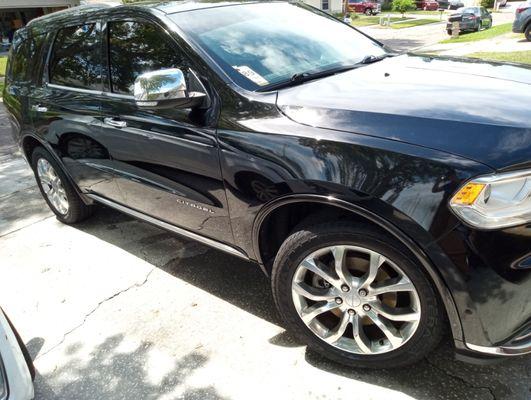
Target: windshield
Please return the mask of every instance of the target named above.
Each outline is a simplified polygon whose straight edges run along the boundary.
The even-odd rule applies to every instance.
[[[457,10],[455,10],[459,13],[465,14],[466,13],[474,14],[479,11],[479,9],[471,7],[467,7],[469,8],[461,8]]]
[[[254,3],[241,5],[220,7],[183,12],[170,15],[172,20],[216,61],[235,83],[248,90],[257,90],[289,80],[296,74],[317,72],[358,63],[368,56],[382,57],[386,52],[380,45],[334,18],[309,10],[305,6],[287,3]]]

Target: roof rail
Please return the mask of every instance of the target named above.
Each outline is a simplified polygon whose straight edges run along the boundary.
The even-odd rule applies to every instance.
[[[97,3],[75,6],[49,14],[44,15],[30,20],[26,26],[31,26],[32,24],[40,22],[50,18],[56,17],[62,15],[67,15],[76,12],[86,12],[97,11],[111,7],[115,7],[123,4],[117,0],[117,2]]]

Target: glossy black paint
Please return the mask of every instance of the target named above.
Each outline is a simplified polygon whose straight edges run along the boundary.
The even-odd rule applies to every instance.
[[[531,122],[525,105],[530,103],[531,70],[522,67],[411,55],[403,55],[300,86],[269,93],[246,92],[232,83],[164,14],[224,4],[187,2],[148,7],[139,5],[61,13],[33,23],[19,37],[46,37],[45,43],[34,53],[35,74],[23,82],[7,80],[4,97],[17,140],[26,153],[39,142],[55,153],[82,194],[97,194],[146,214],[229,245],[261,264],[266,272],[273,256],[269,251],[281,237],[282,230],[266,231],[268,221],[294,203],[302,209],[311,204],[337,208],[379,225],[411,251],[433,281],[445,305],[457,347],[463,349],[462,341],[488,347],[509,341],[531,316],[531,276],[529,268],[517,268],[531,253],[531,226],[522,226],[488,233],[470,229],[457,220],[448,208],[448,200],[462,183],[477,175],[531,166]],[[172,39],[183,60],[182,69],[195,71],[208,91],[211,102],[207,108],[141,111],[130,97],[111,93],[107,44],[109,20],[145,21]],[[46,64],[57,28],[96,22],[102,45],[101,90],[81,91],[47,85],[49,79]],[[106,117],[128,124],[120,128],[107,124]],[[43,113],[31,109],[37,106],[47,109]]]

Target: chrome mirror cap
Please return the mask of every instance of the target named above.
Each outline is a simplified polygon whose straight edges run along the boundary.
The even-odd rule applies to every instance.
[[[188,92],[184,73],[178,68],[166,69],[149,72],[139,75],[136,79],[134,85],[134,99],[139,107],[148,108],[189,108],[197,106],[203,101],[205,94],[196,92]]]
[[[136,79],[134,85],[134,97],[136,101],[143,102],[147,102],[182,98],[186,97],[186,93],[187,89],[185,79],[183,72],[179,69],[174,68],[149,72],[139,75]]]

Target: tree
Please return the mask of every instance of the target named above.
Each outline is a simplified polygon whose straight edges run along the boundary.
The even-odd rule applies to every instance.
[[[402,13],[402,16],[404,19],[405,15],[403,14],[409,10],[415,9],[415,5],[414,0],[393,0],[392,7],[393,11],[396,11]]]

